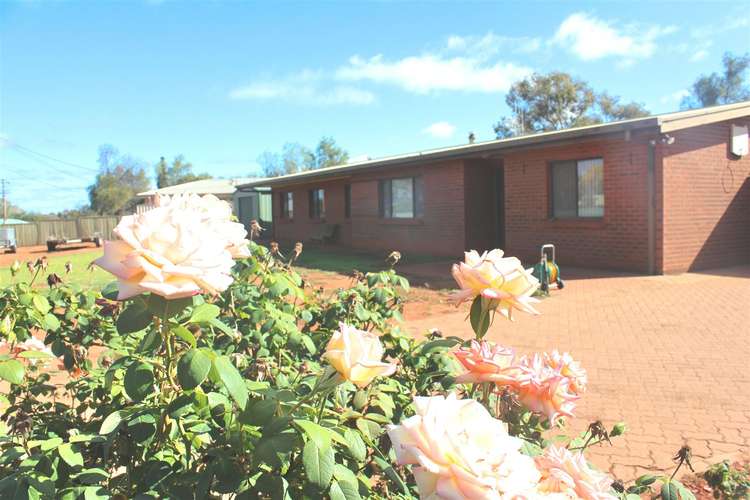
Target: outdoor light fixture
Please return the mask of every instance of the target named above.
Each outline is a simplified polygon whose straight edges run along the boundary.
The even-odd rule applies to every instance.
[[[675,143],[675,137],[668,134],[664,134],[661,138],[660,140],[662,144],[666,144],[671,145]]]
[[[675,143],[675,137],[668,134],[664,134],[659,138],[658,143],[664,144],[671,145]],[[657,140],[656,139],[652,139],[648,142],[651,146],[655,146],[657,144]]]

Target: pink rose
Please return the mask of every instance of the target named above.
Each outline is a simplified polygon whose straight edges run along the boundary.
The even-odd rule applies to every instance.
[[[531,270],[525,270],[518,259],[514,257],[503,258],[503,250],[495,249],[480,255],[474,250],[465,253],[465,261],[461,263],[452,265],[452,275],[461,289],[452,295],[452,299],[458,303],[470,300],[479,296],[495,301],[500,312],[510,319],[514,308],[532,314],[538,314],[531,304],[539,301],[531,296],[539,286],[538,280],[532,275]]]
[[[323,356],[344,378],[361,388],[370,384],[373,379],[379,376],[390,376],[396,371],[397,365],[383,362],[384,349],[378,336],[372,332],[362,331],[341,322],[338,331],[334,332],[326,347],[326,351]]]
[[[498,382],[511,383],[514,369],[512,365],[514,358],[514,350],[485,341],[472,340],[470,347],[463,347],[453,353],[467,371],[467,372],[456,377],[456,383],[471,383]]]
[[[399,425],[391,425],[387,428],[399,465],[410,464],[418,465],[412,469],[422,499],[490,499],[511,498],[536,488],[540,476],[532,458],[519,452],[523,441],[509,435],[505,423],[492,417],[482,405],[473,399],[459,400],[452,394],[447,397],[440,396],[415,398],[416,415],[406,419]]]
[[[544,353],[544,358],[545,364],[565,377],[570,381],[569,385],[571,390],[577,394],[581,394],[585,393],[587,382],[587,375],[586,370],[582,368],[578,362],[574,361],[571,355],[567,352],[561,353],[554,349],[551,353]]]
[[[156,207],[145,213],[123,217],[114,231],[122,240],[104,242],[104,255],[94,262],[117,277],[119,288],[118,299],[124,299],[145,292],[151,292],[170,299],[190,296],[202,292],[217,293],[226,289],[232,283],[231,270],[234,256],[244,256],[247,251],[246,233],[241,224],[230,221],[231,209],[228,204],[210,195],[202,197],[195,195],[178,195],[171,198],[167,196],[158,198]]]
[[[546,364],[544,357],[537,354],[531,356],[523,356],[517,364],[518,371],[513,382],[512,387],[517,394],[519,401],[531,411],[545,415],[552,424],[560,417],[564,416],[573,417],[572,412],[579,395],[571,389],[571,380]]]
[[[610,492],[612,480],[609,476],[590,467],[582,453],[572,452],[563,446],[550,445],[542,455],[535,457],[536,464],[542,476],[539,486],[539,492],[544,494],[559,493],[565,494],[572,498],[580,498],[586,500],[614,500],[618,497]]]

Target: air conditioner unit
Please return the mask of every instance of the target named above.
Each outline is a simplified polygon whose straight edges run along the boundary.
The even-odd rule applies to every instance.
[[[732,125],[731,128],[730,149],[731,153],[737,156],[747,156],[750,151],[748,128],[748,125]]]

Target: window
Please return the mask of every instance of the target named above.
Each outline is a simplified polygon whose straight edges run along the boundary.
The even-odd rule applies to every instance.
[[[345,206],[344,209],[346,218],[351,218],[351,185],[347,183],[344,187],[344,202]]]
[[[320,219],[325,217],[325,197],[323,189],[313,189],[309,191],[309,214],[310,218],[315,218]]]
[[[551,184],[552,202],[551,213],[554,218],[591,218],[604,217],[603,162],[601,158],[556,162],[551,165]]]
[[[281,218],[286,219],[293,219],[293,192],[280,192]]]
[[[406,177],[393,179],[381,180],[379,184],[379,204],[380,216],[384,218],[418,218],[423,216],[423,194],[422,181],[421,177]]]

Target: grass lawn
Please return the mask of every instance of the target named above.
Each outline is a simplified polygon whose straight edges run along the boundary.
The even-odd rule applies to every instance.
[[[304,268],[339,273],[348,275],[355,269],[362,272],[380,271],[388,268],[386,258],[390,252],[384,252],[378,254],[359,252],[352,250],[344,250],[332,248],[308,247],[306,246],[295,265]],[[401,264],[414,264],[437,261],[446,259],[432,256],[416,255],[409,255],[403,254]],[[288,256],[288,249],[282,249],[283,254]]]
[[[66,282],[78,283],[82,286],[101,288],[113,279],[112,275],[104,271],[100,267],[95,267],[91,270],[87,269],[90,262],[102,254],[99,252],[83,252],[57,256],[48,258],[48,265],[47,273],[40,272],[34,285],[47,288],[46,278],[47,274],[53,272],[58,274]],[[9,268],[10,264],[0,268],[0,287],[10,284],[12,280]],[[16,280],[26,281],[30,280],[31,276],[23,264],[22,269],[16,276]],[[69,276],[65,274],[65,264],[68,260],[72,263],[73,269]]]

